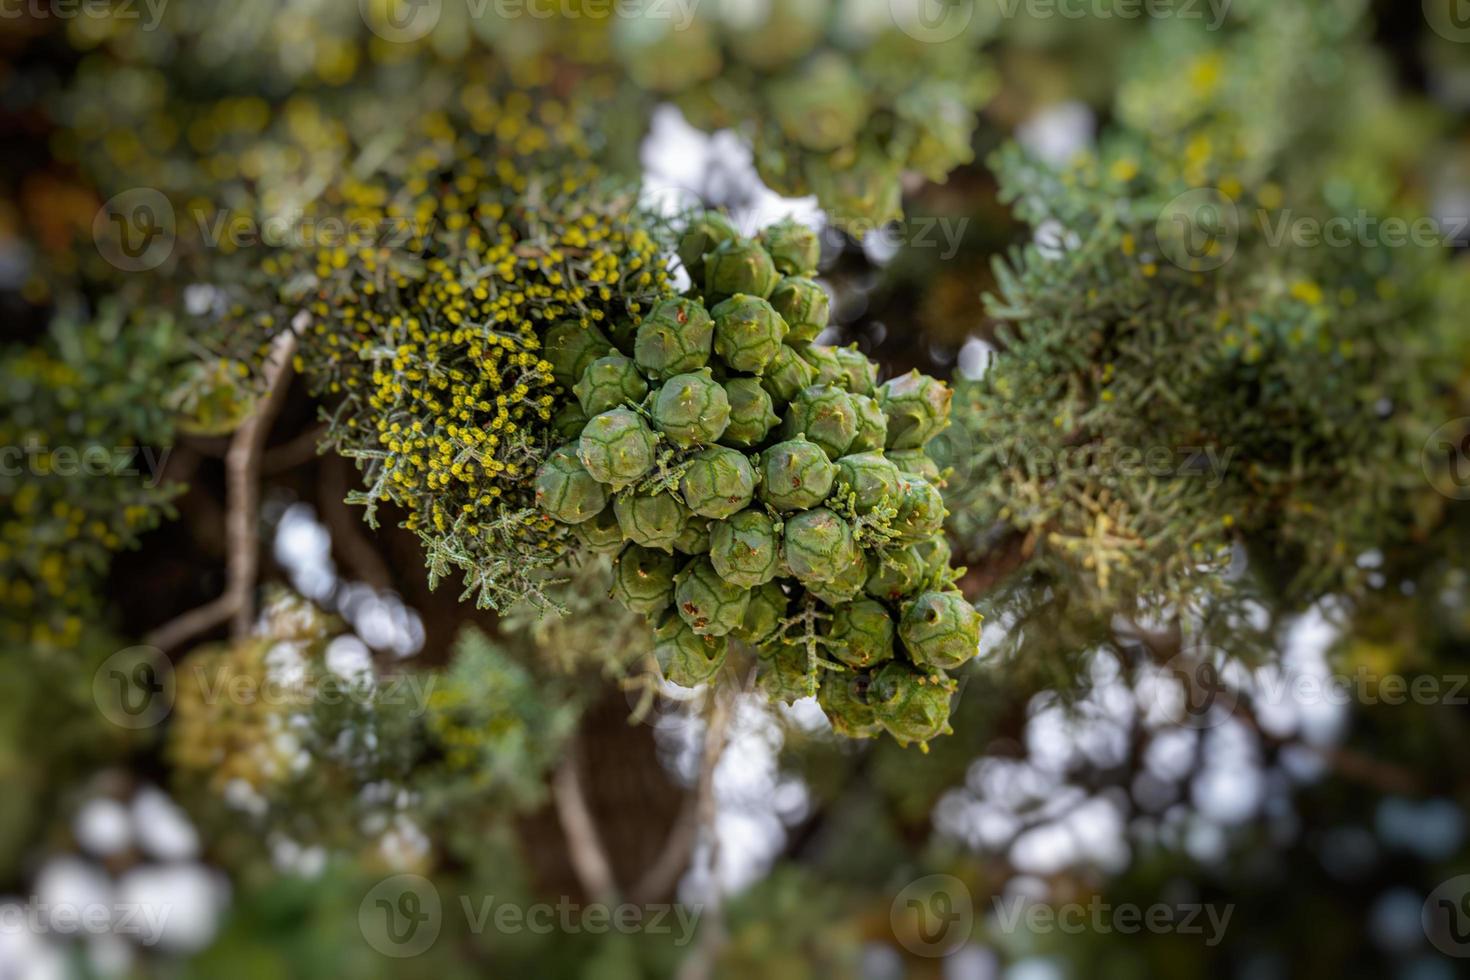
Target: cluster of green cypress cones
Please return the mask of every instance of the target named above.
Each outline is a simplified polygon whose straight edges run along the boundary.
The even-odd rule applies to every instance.
[[[756,239],[743,238],[722,214],[710,212],[690,223],[678,251],[693,284],[688,295],[660,301],[641,322],[599,330],[571,323],[551,329],[545,354],[557,376],[575,395],[554,421],[566,444],[553,452],[536,476],[537,503],[592,551],[617,555],[613,595],[655,626],[655,655],[667,679],[687,687],[708,682],[721,670],[732,638],[756,648],[764,690],[782,701],[815,694],[839,734],[868,738],[886,731],[905,744],[946,734],[953,682],[947,674],[977,654],[981,617],[953,586],[938,468],[924,448],[949,422],[950,388],[916,372],[879,384],[877,366],[859,351],[814,344],[829,318],[827,293],[812,279],[820,250],[815,234],[792,221],[772,225]]]

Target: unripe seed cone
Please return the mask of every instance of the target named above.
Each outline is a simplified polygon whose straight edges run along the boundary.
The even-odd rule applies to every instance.
[[[854,541],[851,526],[837,514],[826,508],[819,508],[794,515],[786,521],[783,534],[786,560],[794,576],[805,583],[821,583],[833,581],[852,564],[859,551]]]
[[[619,353],[614,353],[597,359],[587,367],[575,387],[574,392],[586,416],[590,418],[628,403],[639,404],[648,392],[648,386],[633,360]]]
[[[884,449],[887,437],[887,419],[875,398],[865,395],[853,394],[849,396],[855,410],[857,422],[857,431],[847,452],[858,453]]]
[[[752,241],[736,237],[722,242],[705,256],[705,303],[712,305],[737,294],[745,294],[767,300],[779,278],[770,256],[760,245]]]
[[[762,481],[759,489],[762,499],[776,509],[784,512],[803,510],[814,507],[824,501],[830,492],[837,472],[836,467],[820,447],[802,437],[776,444],[762,454]]]
[[[762,386],[771,396],[774,408],[783,408],[803,390],[816,382],[816,372],[794,348],[784,344],[772,359],[761,379]]]
[[[541,509],[560,522],[575,525],[592,519],[605,509],[607,502],[606,490],[580,461],[573,447],[564,446],[554,452],[539,468],[535,483],[537,504]]]
[[[926,481],[915,477],[904,477],[900,488],[899,511],[894,524],[903,540],[916,541],[933,535],[942,528],[946,512],[942,496],[934,486]]]
[[[554,324],[547,332],[543,351],[545,359],[552,365],[552,374],[558,384],[570,391],[593,361],[613,352],[612,343],[595,327],[571,321]]]
[[[664,379],[699,370],[707,365],[711,353],[713,337],[713,321],[703,306],[694,300],[683,298],[670,298],[658,302],[638,327],[634,345],[634,358],[639,369],[649,377]]]
[[[585,547],[598,554],[616,554],[624,545],[624,535],[618,522],[613,508],[607,507],[590,520],[574,525],[574,532]]]
[[[706,273],[704,256],[724,241],[738,237],[738,232],[725,215],[715,211],[708,211],[691,222],[679,241],[677,252],[693,284],[697,287],[704,283]]]
[[[941,477],[941,472],[936,462],[923,449],[911,449],[907,450],[889,450],[885,454],[903,473],[921,478],[937,486]]]
[[[750,590],[730,582],[719,575],[709,557],[694,558],[676,577],[675,602],[679,614],[693,631],[701,635],[723,636],[742,626],[751,596]]]
[[[953,681],[938,673],[923,673],[899,662],[890,662],[877,671],[867,691],[867,702],[873,708],[876,718],[891,735],[904,745],[914,741],[922,743],[947,732],[951,697],[955,688]]]
[[[888,419],[888,449],[921,449],[936,435],[949,425],[952,391],[948,386],[933,378],[914,371],[884,383],[879,390],[879,401]]]
[[[783,433],[788,439],[801,434],[824,450],[834,459],[844,455],[856,436],[857,430],[856,410],[848,394],[837,386],[824,385],[805,388],[787,407]]]
[[[621,488],[644,476],[651,468],[655,460],[656,438],[637,413],[625,408],[619,408],[600,414],[588,422],[578,442],[578,457],[590,473],[598,480],[614,488]]]
[[[710,548],[710,527],[711,521],[707,518],[692,516],[687,519],[684,531],[680,534],[675,543],[675,549],[682,554],[691,555],[707,554]]]
[[[873,667],[893,657],[895,629],[893,621],[885,607],[880,603],[870,599],[863,599],[837,607],[831,622],[829,637],[833,643],[830,651],[840,662],[861,670]]]
[[[811,59],[799,72],[781,76],[767,87],[779,126],[789,139],[814,151],[829,152],[852,145],[868,116],[869,102],[863,81],[845,57],[830,52]]]
[[[723,519],[738,513],[750,504],[754,496],[756,479],[754,470],[745,456],[736,450],[721,446],[712,446],[698,453],[690,462],[681,482],[680,490],[686,504],[693,513],[706,518]]]
[[[671,555],[634,545],[630,545],[621,552],[614,567],[614,578],[610,594],[628,610],[652,618],[670,607],[673,603],[675,563]]]
[[[815,271],[820,257],[820,242],[815,231],[791,218],[787,218],[764,229],[758,237],[759,242],[769,253],[778,272],[785,276],[803,276]]]
[[[915,547],[893,548],[871,556],[868,563],[869,574],[865,584],[865,592],[873,598],[885,601],[895,601],[914,595],[922,587],[928,576],[928,571],[923,560]]]
[[[575,400],[565,402],[552,417],[551,424],[553,433],[560,439],[570,442],[577,440],[585,427],[589,417],[583,410],[579,402]]]
[[[873,709],[866,701],[866,691],[871,682],[867,674],[848,672],[825,671],[822,675],[818,692],[818,703],[831,724],[835,733],[848,738],[874,738],[883,731]]]
[[[686,687],[694,687],[707,682],[715,677],[726,658],[728,647],[727,638],[697,634],[675,612],[669,611],[662,619],[655,631],[654,655],[664,677],[670,682]]]
[[[887,503],[898,505],[901,475],[896,467],[879,451],[861,453],[844,456],[837,461],[839,485],[845,484],[855,496],[855,506],[858,513],[868,513],[880,505]]]
[[[743,448],[752,448],[764,441],[769,433],[781,420],[776,416],[770,395],[756,378],[734,378],[724,383],[730,407],[730,421],[721,439],[724,443]]]
[[[808,652],[802,647],[782,642],[775,642],[760,648],[758,663],[758,684],[771,701],[789,704],[808,696]]]
[[[777,284],[770,298],[771,305],[787,324],[789,329],[785,342],[791,345],[809,344],[824,330],[830,319],[830,296],[817,282],[799,275],[789,275]]]
[[[899,628],[899,634],[912,661],[921,667],[945,670],[957,668],[977,655],[982,617],[960,594],[926,591],[906,607]]]
[[[922,561],[926,574],[931,575],[949,569],[952,556],[952,549],[947,537],[942,533],[937,533],[914,544],[911,549],[918,558]]]
[[[656,495],[632,494],[617,497],[614,502],[614,511],[625,536],[628,540],[645,547],[670,552],[686,527],[688,512],[672,494],[661,493]]]
[[[677,375],[666,381],[656,396],[653,412],[654,425],[675,443],[686,448],[714,443],[722,436],[729,423],[730,407],[724,388],[715,380],[709,369],[705,368],[701,372]]]
[[[825,345],[810,344],[797,349],[800,356],[813,370],[815,378],[812,384],[818,386],[832,386],[841,387],[846,378],[846,373],[836,354],[836,348]]]
[[[752,591],[749,605],[741,627],[733,633],[742,640],[757,646],[767,643],[777,634],[787,614],[789,600],[777,582],[772,581],[760,586]]]
[[[862,594],[867,575],[867,561],[861,550],[854,548],[851,560],[838,575],[826,582],[807,582],[806,586],[809,592],[818,599],[833,608],[841,606],[858,597]]]
[[[872,396],[877,390],[877,365],[855,347],[836,348],[833,353],[844,374],[838,383],[852,394]]]
[[[714,525],[711,532],[711,547],[709,556],[715,569],[721,577],[738,586],[752,589],[770,582],[776,577],[779,569],[779,539],[771,519],[764,512],[752,509],[743,511]]]
[[[737,294],[714,307],[711,313],[715,322],[714,349],[724,363],[734,370],[754,374],[761,374],[780,349],[788,331],[787,324],[765,299],[744,294]]]

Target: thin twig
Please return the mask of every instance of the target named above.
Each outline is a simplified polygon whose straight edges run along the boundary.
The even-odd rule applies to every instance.
[[[732,712],[727,708],[712,706],[708,719],[700,771],[694,791],[687,796],[665,843],[657,858],[647,869],[630,891],[630,900],[639,905],[654,902],[673,892],[688,865],[697,844],[702,826],[712,825],[713,789],[714,771],[727,740],[729,723]],[[712,693],[717,706],[721,700]]]
[[[254,617],[254,594],[259,563],[259,468],[264,445],[289,388],[297,336],[289,330],[277,336],[263,369],[266,394],[257,408],[235,431],[225,455],[227,511],[226,516],[227,561],[227,583],[223,595],[183,614],[146,635],[145,642],[160,649],[169,650],[229,619],[234,638],[247,636]]]
[[[717,829],[718,805],[714,785],[716,769],[728,741],[728,732],[735,706],[736,695],[732,693],[722,697],[719,688],[712,688],[697,790],[699,833],[706,840],[705,861],[708,884],[703,906],[699,940],[678,968],[677,980],[708,980],[713,974],[716,961],[727,940],[718,876],[719,843]],[[753,667],[743,687],[747,692],[753,688],[756,672]]]
[[[553,797],[556,811],[567,843],[570,861],[581,886],[592,900],[610,904],[616,902],[617,888],[611,865],[584,795],[578,768],[579,754],[573,742],[553,775]]]

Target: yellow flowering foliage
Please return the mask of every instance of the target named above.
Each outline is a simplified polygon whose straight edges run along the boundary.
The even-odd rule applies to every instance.
[[[167,331],[106,319],[99,325],[58,324],[47,344],[0,354],[0,640],[47,650],[74,647],[97,606],[95,587],[114,552],[135,543],[139,535],[157,525],[172,492],[160,485],[169,422],[155,385],[164,381],[164,372],[156,368]]]
[[[653,300],[672,291],[657,231],[636,208],[636,196],[600,175],[570,107],[517,93],[497,101],[479,87],[465,92],[456,111],[427,113],[403,147],[370,176],[350,171],[305,212],[292,247],[274,250],[260,263],[263,276],[282,285],[280,310],[256,318],[270,333],[290,325],[302,335],[297,363],[332,414],[331,445],[360,464],[366,489],[351,499],[366,505],[372,522],[379,504],[394,503],[404,514],[403,525],[424,538],[433,580],[457,568],[482,605],[500,606],[538,591],[534,573],[562,555],[565,532],[535,510],[531,481],[550,444],[553,411],[567,400],[541,351],[545,332],[552,324],[573,321],[592,329],[637,322]],[[341,239],[328,242],[306,229],[343,228]]]

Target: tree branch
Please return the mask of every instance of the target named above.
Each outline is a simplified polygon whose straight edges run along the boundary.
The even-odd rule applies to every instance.
[[[229,619],[233,638],[247,636],[254,617],[254,594],[259,564],[259,473],[261,456],[273,421],[284,401],[292,373],[292,359],[298,338],[289,329],[276,337],[263,369],[266,394],[254,412],[236,429],[225,455],[227,511],[226,515],[227,583],[222,596],[185,613],[147,634],[144,642],[167,651]]]
[[[580,754],[572,742],[554,774],[552,786],[555,808],[567,842],[570,861],[581,886],[592,900],[611,904],[617,900],[617,888],[611,865],[583,792],[578,766]]]

